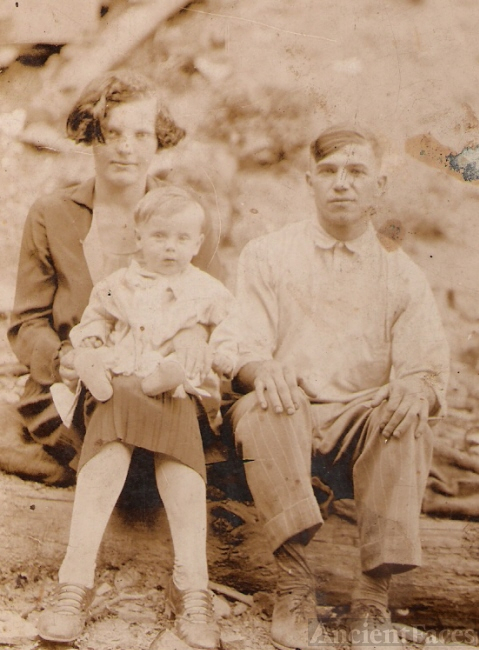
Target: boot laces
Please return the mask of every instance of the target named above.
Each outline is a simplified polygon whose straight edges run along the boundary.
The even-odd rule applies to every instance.
[[[210,595],[207,591],[201,590],[189,590],[182,592],[182,615],[186,617],[189,621],[201,624],[209,623],[213,615],[213,609]]]
[[[54,595],[54,601],[51,609],[56,613],[64,614],[77,615],[82,612],[85,606],[88,589],[85,587],[67,584],[58,587]]]
[[[287,600],[289,610],[296,615],[297,618],[305,618],[310,617],[315,609],[315,584],[314,577],[310,570],[305,557],[303,548],[298,545],[286,544],[281,547],[276,555],[277,564],[280,571],[278,579],[277,592],[278,598]]]
[[[379,607],[371,603],[362,603],[357,605],[356,604],[351,614],[351,619],[359,621],[364,621],[365,625],[371,624],[374,626],[381,626],[390,623],[388,613]]]

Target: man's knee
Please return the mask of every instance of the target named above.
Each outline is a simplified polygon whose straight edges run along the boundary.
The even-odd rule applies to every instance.
[[[297,410],[292,416],[285,413],[277,414],[271,408],[262,409],[258,402],[256,392],[251,392],[241,398],[231,409],[230,416],[235,438],[235,443],[238,451],[241,455],[243,447],[247,447],[250,441],[260,435],[264,439],[270,438],[278,441],[283,436],[290,437],[292,428],[310,438],[312,434],[310,403],[303,391],[300,391]]]
[[[388,446],[384,446],[384,451],[389,452],[391,448],[395,450],[401,449],[403,454],[408,454],[410,461],[420,467],[429,466],[432,459],[433,439],[433,433],[431,428],[428,424],[421,423],[419,417],[416,417],[414,421],[405,430],[401,431],[400,436],[391,436]],[[380,427],[386,403],[384,403],[373,410],[370,417],[368,438],[372,437],[372,439],[378,437],[386,442],[387,438],[383,438]]]

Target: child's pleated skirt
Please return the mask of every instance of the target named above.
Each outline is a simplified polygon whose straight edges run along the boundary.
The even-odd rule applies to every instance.
[[[190,467],[196,471],[206,480],[206,474],[204,454],[198,419],[197,405],[193,397],[173,398],[171,392],[164,393],[154,398],[146,396],[141,390],[140,379],[135,376],[115,376],[113,380],[113,397],[106,402],[97,404],[87,424],[87,428],[79,463],[78,471],[107,443],[118,440],[133,447],[139,447],[171,457]]]

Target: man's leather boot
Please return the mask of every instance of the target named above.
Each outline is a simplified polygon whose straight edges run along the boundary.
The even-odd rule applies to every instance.
[[[401,650],[403,646],[396,630],[392,625],[389,609],[377,603],[359,600],[353,601],[349,617],[349,636],[351,644],[351,650]]]
[[[315,589],[315,580],[306,560],[305,548],[301,543],[287,542],[280,547],[275,553],[278,571],[277,595],[272,618],[271,636],[273,645],[280,650],[302,649],[318,647],[318,638],[324,639],[323,650],[328,650],[328,635],[317,619]],[[309,644],[309,639],[314,636],[314,646]]]

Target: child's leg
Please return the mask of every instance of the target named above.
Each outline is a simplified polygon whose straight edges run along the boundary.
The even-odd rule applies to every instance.
[[[93,458],[84,465],[79,474],[76,487],[69,539],[66,555],[59,571],[59,582],[81,585],[91,588],[93,587],[97,555],[102,538],[112,512],[125,482],[131,459],[132,450],[119,441],[107,443]]]
[[[149,396],[153,397],[170,390],[173,390],[185,382],[186,378],[185,372],[181,365],[175,360],[173,355],[169,355],[169,357],[159,363],[153,372],[142,379],[141,386],[144,393]]]
[[[111,398],[113,391],[109,371],[105,362],[104,356],[105,348],[94,349],[90,348],[78,348],[75,352],[74,365],[79,377],[95,398],[99,401],[106,401]]]
[[[162,456],[155,455],[155,471],[157,484],[167,515],[172,538],[175,559],[173,577],[176,587],[181,590],[207,590],[208,574],[206,551],[207,512],[206,507],[206,488],[204,480],[196,471],[176,460]]]

